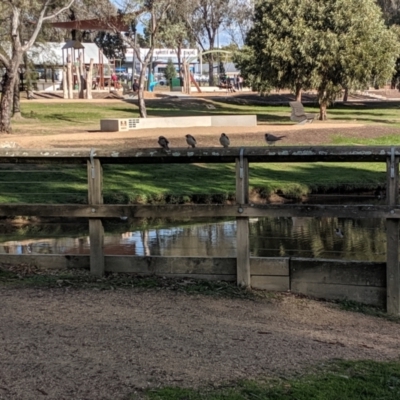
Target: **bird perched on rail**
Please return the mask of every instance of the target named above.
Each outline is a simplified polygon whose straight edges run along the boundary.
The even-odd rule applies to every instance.
[[[228,148],[230,144],[230,141],[228,136],[224,133],[222,133],[219,140],[221,145],[225,148]]]
[[[196,139],[192,136],[192,135],[188,134],[186,136],[186,141],[188,145],[188,147],[190,147],[195,148],[197,143]]]
[[[169,142],[164,136],[160,136],[158,140],[158,144],[163,148],[166,150],[169,150],[168,144],[169,146]]]
[[[335,228],[335,233],[338,237],[343,238],[344,238],[344,235],[341,229],[339,228]]]
[[[265,139],[268,145],[275,145],[275,143],[283,138],[287,137],[285,136],[278,136],[280,137],[267,133],[265,135]]]

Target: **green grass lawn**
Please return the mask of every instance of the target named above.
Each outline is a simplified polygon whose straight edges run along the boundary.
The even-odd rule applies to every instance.
[[[189,202],[204,203],[222,203],[234,199],[235,187],[235,166],[231,164],[184,165],[171,164],[167,165],[105,165],[103,169],[104,173],[104,186],[103,190],[105,203],[119,204],[128,203],[185,203]],[[386,177],[384,163],[288,163],[276,164],[256,163],[250,165],[250,189],[265,198],[275,192],[290,198],[299,198],[314,192],[326,192],[334,190],[340,193],[371,189],[384,184]],[[85,203],[87,194],[87,175],[86,167],[43,167],[28,171],[20,166],[5,166],[0,169],[0,202],[7,203]]]
[[[87,103],[83,101],[78,103],[56,103],[22,102],[22,115],[28,119],[14,122],[13,127],[16,132],[27,129],[36,121],[44,127],[73,127],[78,124],[90,126],[94,125],[98,126],[100,119],[109,118],[118,118],[139,117],[137,103],[105,100],[103,102]],[[290,112],[289,106],[263,105],[257,104],[242,105],[223,102],[223,100],[215,101],[208,100],[214,105],[215,109],[209,109],[204,105],[193,99],[177,102],[167,99],[152,99],[146,101],[148,117],[177,116],[190,116],[236,114],[256,114],[259,123],[284,124],[294,124],[289,120]],[[338,104],[328,109],[328,118],[332,120],[376,124],[376,123],[396,126],[400,125],[400,111],[398,101],[388,103],[373,103],[365,105],[351,104]],[[306,111],[318,113],[318,106],[305,106]]]
[[[317,373],[293,379],[260,380],[246,381],[224,387],[220,389],[197,389],[167,388],[155,390],[148,390],[146,394],[148,400],[398,400],[400,396],[400,362],[381,363],[369,361],[360,361],[356,362],[340,361]]]

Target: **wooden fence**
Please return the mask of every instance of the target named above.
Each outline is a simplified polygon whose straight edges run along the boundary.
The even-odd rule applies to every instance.
[[[103,250],[104,234],[102,218],[117,217],[143,218],[147,217],[158,218],[167,216],[171,218],[235,217],[237,221],[237,246],[236,269],[228,274],[216,274],[234,276],[239,286],[250,287],[256,281],[255,276],[262,276],[263,286],[259,283],[254,286],[272,288],[273,276],[287,276],[266,273],[258,275],[254,273],[258,261],[251,260],[249,241],[249,217],[329,217],[352,218],[386,218],[387,237],[386,284],[382,287],[382,281],[385,277],[380,268],[371,281],[377,282],[372,285],[368,279],[361,285],[379,288],[374,294],[368,289],[360,300],[371,298],[370,304],[380,304],[386,287],[386,307],[390,314],[400,315],[399,226],[400,217],[399,196],[399,168],[400,148],[383,146],[377,147],[345,147],[341,146],[317,147],[283,147],[209,148],[189,149],[177,148],[166,151],[162,149],[111,150],[54,149],[44,151],[21,149],[0,149],[0,163],[49,164],[86,164],[88,180],[88,204],[0,204],[0,216],[36,216],[85,218],[89,219],[90,251],[90,269],[93,274],[100,276],[107,270],[130,272],[140,272],[136,266],[138,259],[113,261],[114,268],[107,265]],[[386,205],[262,205],[249,203],[249,163],[315,162],[385,162],[387,171],[386,194]],[[103,204],[102,184],[103,178],[102,164],[205,163],[230,163],[236,163],[236,205],[123,205]],[[304,276],[309,276],[314,260],[301,261],[292,258],[293,263],[287,267],[288,285],[274,286],[332,299],[334,288],[325,286],[325,295],[321,287],[323,280],[308,281],[306,290]],[[328,262],[318,263],[318,268],[325,264],[325,272],[332,278],[332,284],[340,284],[340,279],[361,282],[348,272],[355,270],[349,267],[346,274],[343,267],[333,271]],[[351,298],[351,288],[347,288],[348,296],[342,293],[342,297]],[[363,267],[359,270],[368,277],[368,271]],[[118,262],[125,267],[118,268]],[[190,273],[197,272],[194,267]]]

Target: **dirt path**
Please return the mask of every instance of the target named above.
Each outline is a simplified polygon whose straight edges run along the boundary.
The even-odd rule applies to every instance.
[[[305,367],[336,358],[386,360],[400,358],[399,325],[385,320],[341,311],[328,304],[287,296],[269,301],[222,299],[157,291],[138,292],[133,290],[110,291],[50,289],[8,289],[0,288],[1,311],[0,316],[0,399],[14,400],[45,399],[83,399],[87,400],[118,399],[147,387],[163,385],[195,386],[217,384],[242,378],[251,378],[298,371]]]
[[[135,148],[158,147],[157,140],[158,136],[165,135],[170,141],[170,147],[186,147],[185,136],[189,132],[196,137],[199,147],[219,147],[219,137],[222,131],[230,136],[232,146],[255,146],[265,145],[263,134],[268,132],[286,136],[280,143],[284,145],[319,145],[329,143],[332,135],[343,135],[347,137],[364,138],[372,138],[396,133],[400,133],[400,128],[371,125],[365,125],[354,123],[335,123],[331,122],[323,123],[316,122],[311,125],[300,126],[296,125],[259,125],[255,127],[206,127],[184,128],[149,129],[136,130],[127,132],[101,132],[94,130],[88,131],[69,128],[67,133],[42,134],[17,134],[0,136],[0,147],[12,142],[23,148],[97,148]]]

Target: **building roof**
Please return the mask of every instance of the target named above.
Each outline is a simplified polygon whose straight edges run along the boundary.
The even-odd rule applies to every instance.
[[[66,57],[66,51],[72,51],[69,49],[75,48],[78,52],[81,47],[74,47],[75,45],[71,42],[64,43],[48,42],[34,45],[28,52],[28,56],[29,56],[34,65],[55,65],[59,66],[63,65],[63,48]],[[90,59],[94,59],[94,64],[100,64],[100,59],[99,55],[100,51],[99,47],[94,43],[81,43],[84,49],[84,60],[85,64],[90,64]],[[103,63],[108,65],[109,61],[103,54]]]

